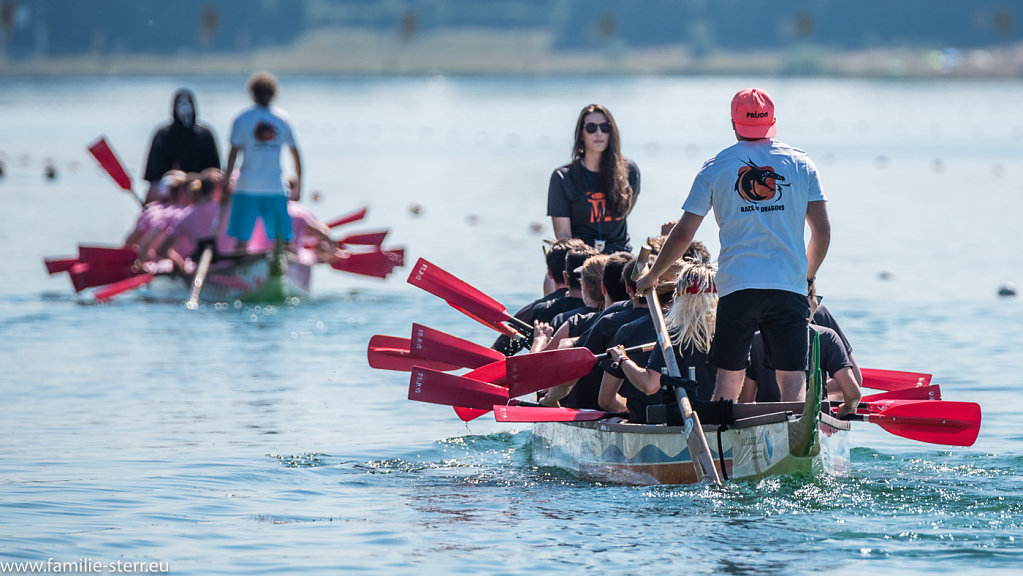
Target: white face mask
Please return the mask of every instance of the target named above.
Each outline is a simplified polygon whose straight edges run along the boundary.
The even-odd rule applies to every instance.
[[[194,109],[191,103],[186,98],[180,98],[175,104],[175,115],[186,128],[191,128],[194,121]]]

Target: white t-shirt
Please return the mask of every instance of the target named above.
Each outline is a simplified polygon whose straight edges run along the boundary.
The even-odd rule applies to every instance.
[[[251,194],[287,194],[287,187],[283,177],[280,159],[282,148],[286,146],[296,147],[295,141],[288,116],[284,111],[274,107],[266,108],[258,106],[253,106],[239,115],[233,123],[230,139],[231,147],[240,146],[242,150],[242,163],[239,169],[240,173],[235,189],[239,192]]]
[[[777,289],[806,295],[807,260],[804,239],[805,216],[808,202],[825,200],[814,163],[803,151],[778,142],[767,140],[741,141],[721,152],[706,162],[696,177],[682,209],[695,215],[706,216],[712,208],[718,225],[721,248],[716,284],[720,297],[742,289]]]

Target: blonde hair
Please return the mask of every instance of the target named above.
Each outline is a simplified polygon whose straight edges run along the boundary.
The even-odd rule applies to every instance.
[[[677,344],[680,350],[692,347],[704,353],[709,353],[713,338],[718,298],[714,281],[716,273],[716,265],[708,262],[692,262],[686,261],[682,266],[678,276],[673,301],[667,315],[666,322],[669,328],[678,330]]]

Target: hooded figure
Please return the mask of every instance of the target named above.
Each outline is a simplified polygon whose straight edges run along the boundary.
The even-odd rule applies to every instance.
[[[166,172],[174,169],[197,173],[211,167],[220,169],[221,165],[216,140],[211,130],[197,121],[197,112],[194,95],[190,90],[182,89],[176,92],[172,101],[172,121],[160,127],[153,137],[146,164],[144,179],[150,183],[150,190],[154,190],[154,186]],[[147,193],[147,203],[151,199]]]

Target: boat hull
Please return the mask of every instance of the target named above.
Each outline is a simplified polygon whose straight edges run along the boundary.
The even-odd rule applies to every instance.
[[[295,298],[308,298],[310,294],[311,276],[311,266],[290,256],[278,257],[270,253],[237,260],[226,260],[213,264],[207,276],[199,298],[205,302],[228,302],[232,301],[255,302],[283,302]],[[192,286],[191,277],[171,276],[158,276],[140,295],[144,299],[162,301],[178,301],[188,299]]]
[[[699,482],[681,427],[596,421],[592,422],[548,422],[535,424],[532,433],[532,454],[535,464],[564,468],[586,479],[628,484],[690,484]],[[812,474],[825,473],[842,476],[849,475],[848,423],[823,414],[807,423],[800,415],[782,412],[739,420],[729,426],[704,425],[703,429],[720,475],[724,479],[740,479],[782,474]],[[816,438],[812,438],[812,424],[817,426]]]

